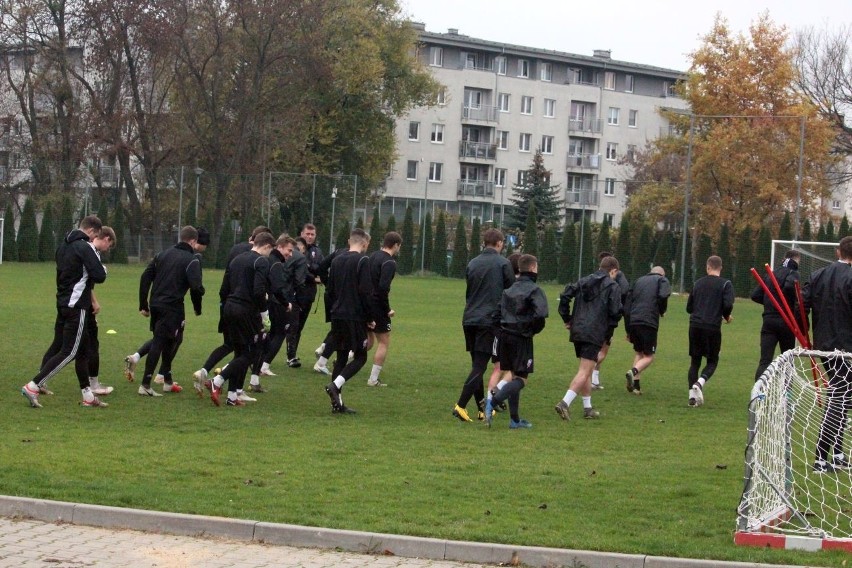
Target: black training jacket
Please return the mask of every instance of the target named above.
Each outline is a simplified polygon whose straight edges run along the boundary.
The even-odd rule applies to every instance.
[[[306,256],[299,251],[295,246],[290,257],[286,262],[284,266],[285,276],[292,284],[295,300],[300,303],[310,303],[314,298],[315,294],[314,290],[309,289],[306,284],[309,274]]]
[[[250,250],[239,254],[230,262],[226,270],[219,293],[222,304],[228,301],[260,313],[266,309],[266,295],[268,283],[269,259],[254,250]]]
[[[95,283],[103,283],[106,278],[106,270],[102,264],[86,233],[76,228],[68,233],[58,248],[55,255],[56,264],[57,308],[64,308],[87,309],[91,308],[91,291]]]
[[[292,275],[287,270],[286,266],[288,261],[277,249],[273,249],[268,258],[269,262],[268,279],[268,290],[269,292],[268,301],[279,304],[286,307],[286,305],[295,302],[295,289],[293,284]],[[281,302],[278,298],[284,298],[287,302]]]
[[[315,278],[320,274],[320,266],[324,258],[320,248],[316,243],[308,246],[304,255],[306,257],[307,271],[304,282],[305,288],[305,296],[309,298],[312,303],[315,299],[317,288],[317,284]]]
[[[511,286],[515,280],[514,273],[510,262],[495,249],[487,246],[482,252],[468,263],[466,270],[466,302],[462,324],[466,326],[498,326],[500,321],[500,303],[503,291]]]
[[[690,314],[690,326],[710,330],[719,330],[723,319],[731,314],[734,303],[734,293],[731,281],[716,275],[707,275],[697,280],[687,301],[686,311]]]
[[[560,296],[559,313],[565,323],[570,323],[570,341],[575,342],[590,343],[596,345],[603,345],[611,321],[617,321],[620,317],[622,309],[620,288],[607,272],[599,270],[594,273],[566,286]]]
[[[501,299],[501,328],[505,331],[526,337],[531,337],[543,330],[545,326],[545,320],[549,314],[548,303],[544,293],[526,273],[522,273],[514,283],[507,289],[503,291]]]
[[[392,281],[396,273],[396,262],[393,256],[382,250],[378,250],[371,254],[369,258],[369,266],[371,279],[373,299],[373,306],[376,311],[373,317],[387,317],[390,310],[389,297]]]
[[[663,276],[652,272],[637,279],[629,291],[624,308],[625,326],[640,325],[658,329],[660,316],[664,315],[667,309],[667,303],[672,291],[670,282]]]
[[[775,277],[789,306],[792,310],[798,322],[799,317],[797,297],[795,289],[795,285],[799,280],[798,264],[793,259],[786,259],[782,266],[773,271]],[[763,317],[766,318],[782,319],[781,314],[775,309],[769,296],[766,295],[762,287],[759,284],[753,291],[750,298],[755,302],[764,305]],[[780,299],[776,293],[774,285],[768,275],[764,275],[763,280],[777,301],[783,306]]]
[[[852,266],[845,261],[837,261],[826,267],[813,272],[803,289],[803,300],[806,310],[812,313],[813,333],[813,344],[816,349],[828,351],[839,349],[845,351],[852,351]]]
[[[369,258],[362,253],[351,251],[346,251],[339,254],[331,264],[327,286],[328,295],[331,300],[330,316],[332,320],[360,321],[364,322],[371,321],[372,316],[375,312],[372,306],[372,288],[369,267]]]
[[[202,272],[200,260],[188,243],[182,242],[160,252],[149,262],[140,279],[139,294],[139,309],[147,311],[152,307],[184,313],[184,295],[189,289],[195,314],[200,315],[202,311],[202,298],[205,292],[202,282]]]

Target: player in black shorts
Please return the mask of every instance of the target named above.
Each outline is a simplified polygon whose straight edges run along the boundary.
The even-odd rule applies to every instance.
[[[692,407],[701,406],[704,402],[704,387],[715,371],[718,364],[722,338],[721,331],[721,322],[730,323],[734,300],[733,286],[730,281],[721,277],[722,259],[715,255],[708,258],[706,264],[707,275],[697,280],[688,299],[686,309],[690,315],[689,336],[689,352],[691,363],[688,374],[689,388],[688,404]],[[698,371],[703,358],[707,358],[707,363],[699,375]]]
[[[561,295],[558,309],[566,328],[570,330],[570,341],[574,343],[575,353],[579,361],[579,368],[566,394],[554,408],[563,420],[570,420],[569,406],[579,394],[581,395],[584,409],[584,418],[589,419],[598,418],[600,413],[591,406],[591,376],[611,322],[620,316],[622,307],[620,290],[615,280],[619,267],[618,261],[612,256],[606,256],[600,262],[598,271],[566,286]]]
[[[600,370],[604,361],[607,358],[614,334],[618,326],[620,318],[617,318],[609,322],[609,327],[606,334],[604,342],[598,355],[597,362],[592,373],[591,384],[593,390],[599,390],[604,388],[600,381]],[[620,290],[622,305],[625,301],[630,287],[628,280],[621,270],[618,270],[615,280]],[[607,251],[603,251],[598,254],[599,261],[608,256],[613,256],[611,252]]]
[[[531,428],[533,424],[519,417],[519,396],[526,383],[528,377],[534,370],[533,336],[543,330],[548,313],[548,306],[546,297],[543,292],[536,284],[538,268],[536,256],[524,254],[518,259],[519,275],[515,283],[503,292],[501,300],[501,330],[498,350],[500,367],[504,372],[511,372],[512,380],[503,385],[486,403],[485,410],[486,425],[491,427],[493,407],[508,400],[510,416],[509,429]]]
[[[391,327],[391,318],[396,314],[389,304],[389,295],[392,281],[396,272],[396,262],[394,258],[398,253],[401,247],[402,239],[398,233],[391,231],[384,235],[381,249],[369,256],[369,266],[372,285],[373,305],[375,309],[374,319],[375,323],[374,329],[370,331],[370,344],[376,347],[373,364],[367,386],[387,386],[378,378],[385,361],[389,346]]]
[[[625,323],[628,339],[632,343],[635,352],[633,366],[626,374],[626,386],[628,391],[638,395],[642,394],[639,374],[653,363],[656,350],[659,320],[666,312],[668,299],[671,294],[671,286],[662,267],[654,266],[650,273],[639,278],[634,282],[628,294],[624,310]]]

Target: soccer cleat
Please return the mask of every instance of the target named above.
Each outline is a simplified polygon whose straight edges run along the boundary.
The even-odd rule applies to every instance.
[[[356,410],[346,406],[347,405],[341,405],[340,407],[336,409],[332,408],[332,413],[343,414],[356,414],[357,412]]]
[[[172,384],[166,383],[163,386],[163,392],[167,392],[178,393],[182,391],[183,387],[176,382],[170,383]]]
[[[465,409],[456,404],[452,410],[452,414],[462,422],[472,422],[472,420]]]
[[[331,371],[329,370],[327,366],[320,365],[318,361],[313,367],[313,369],[315,372],[329,376],[331,375]]]
[[[204,384],[207,379],[207,371],[203,368],[193,373],[193,386],[198,396],[201,397],[203,396]]]
[[[634,383],[634,375],[632,369],[625,374],[626,380],[626,388],[628,392],[634,392],[635,388]]]
[[[42,406],[39,402],[38,398],[39,394],[39,391],[31,391],[27,384],[21,388],[21,393],[24,397],[28,399],[29,403],[32,408],[42,408]]]
[[[158,397],[162,397],[162,394],[155,391],[150,387],[145,387],[144,385],[140,385],[137,392],[141,396]]]
[[[377,379],[375,380],[369,379],[367,385],[369,387],[386,387],[389,386],[385,383]]]
[[[251,392],[256,393],[264,393],[269,391],[260,385],[261,384],[253,385],[249,384],[249,389],[247,389]]]
[[[210,388],[209,386],[211,400],[215,406],[221,406],[220,396],[221,394],[221,386],[217,387],[211,380],[210,383]],[[206,382],[204,386],[207,386]]]
[[[598,383],[592,383],[591,387],[593,391],[594,390],[604,390],[604,386],[602,384]]]
[[[558,404],[555,406],[555,410],[562,419],[567,421],[570,420],[570,413],[569,406],[564,400],[560,400]]]
[[[512,429],[525,429],[532,428],[532,424],[524,419],[519,419],[516,423],[516,421],[510,419],[509,428]]]
[[[695,407],[696,405],[696,399],[692,396],[692,390],[690,390],[690,396],[688,400],[688,406],[691,407]]]
[[[240,392],[238,393],[237,394],[237,399],[244,402],[255,402],[258,400],[255,398],[251,397],[244,392]]]
[[[134,360],[132,355],[129,355],[124,358],[125,364],[124,375],[126,379],[130,382],[134,382],[135,378],[135,372],[136,366],[138,362]]]
[[[96,387],[92,387],[92,393],[98,396],[104,396],[108,395],[112,393],[115,387],[109,386],[99,385]]]
[[[241,401],[238,397],[235,401],[229,398],[226,401],[226,406],[238,407],[245,406],[245,403],[242,399]]]
[[[322,356],[323,353],[325,349],[325,343],[322,343],[318,348],[314,350],[315,356],[317,359]]]
[[[639,396],[643,395],[642,394],[642,392],[640,389],[636,388],[633,390],[633,394]]]
[[[342,400],[340,396],[340,390],[334,382],[331,382],[325,386],[325,390],[329,397],[331,401],[332,411],[338,411],[344,407]]]
[[[277,376],[271,369],[267,368],[262,368],[260,371],[260,376],[268,376],[272,377],[273,376]]]
[[[299,358],[295,357],[288,360],[288,367],[293,368],[300,368],[301,366],[301,362]]]
[[[486,427],[490,428],[492,423],[493,414],[494,414],[493,406],[493,402],[491,398],[487,398],[485,405],[484,418],[486,425]]]
[[[108,403],[100,401],[97,397],[94,397],[92,401],[86,401],[85,399],[80,403],[84,407],[107,407]]]
[[[827,473],[835,473],[838,469],[832,464],[830,464],[823,460],[815,460],[813,467],[813,472],[818,474]]]
[[[46,395],[52,395],[55,393],[54,392],[40,385],[39,390],[39,394]]]
[[[583,417],[585,419],[596,419],[600,417],[600,413],[596,410],[590,407],[591,408],[584,408]]]
[[[702,389],[697,382],[692,388],[691,393],[691,398],[695,398],[695,406],[700,406],[704,404],[704,397]]]
[[[852,466],[845,456],[840,454],[833,456],[831,465],[837,470],[846,470],[852,468]]]

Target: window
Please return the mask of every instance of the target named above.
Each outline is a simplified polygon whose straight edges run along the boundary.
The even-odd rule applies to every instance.
[[[549,82],[552,81],[552,63],[540,63],[540,80]]]
[[[407,172],[406,179],[411,180],[417,180],[418,160],[408,160],[407,165]]]
[[[504,56],[498,56],[495,60],[496,71],[498,75],[506,75],[507,71],[507,58]]]
[[[838,210],[841,208],[841,204],[840,200],[836,199],[835,199],[833,200],[832,201],[832,209],[837,210]]]
[[[533,102],[533,97],[527,96],[522,96],[521,103],[521,114],[528,114],[526,115],[532,114]]]
[[[519,141],[519,150],[523,152],[529,152],[531,144],[531,133],[521,133]]]
[[[430,47],[430,61],[429,65],[432,66],[442,67],[443,63],[443,49],[440,47]]]
[[[419,141],[420,124],[419,122],[411,121],[409,124],[409,128],[408,139],[411,141]]]
[[[615,196],[615,184],[616,180],[613,178],[606,178],[604,188],[604,196]]]
[[[634,129],[637,125],[637,121],[638,111],[634,109],[630,109],[629,112],[628,126],[630,127],[634,127]]]
[[[506,185],[507,174],[507,170],[498,168],[499,169],[495,169],[495,174],[494,178],[495,186],[500,187],[505,187]]]
[[[519,170],[518,172],[517,183],[518,185],[522,186],[526,185],[528,177],[528,171],[526,170]]]
[[[604,89],[611,90],[615,90],[615,73],[611,71],[606,71],[604,75]]]
[[[633,93],[634,89],[634,76],[629,74],[625,76],[625,92]]]
[[[635,157],[636,149],[636,145],[632,144],[628,144],[627,146],[626,157],[629,161],[633,161]]]
[[[442,163],[431,162],[429,172],[429,182],[442,182]]]
[[[606,159],[613,161],[617,159],[618,144],[614,143],[608,142],[606,148]]]
[[[519,59],[518,62],[518,77],[529,78],[529,73],[530,71],[529,60]]]
[[[612,226],[614,219],[614,214],[610,213],[604,213],[603,216],[603,222],[609,225],[610,226]]]
[[[509,131],[497,131],[497,145],[498,149],[503,150],[508,150],[509,144]]]
[[[556,101],[553,99],[544,99],[544,117],[555,117],[555,111]]]
[[[609,125],[619,125],[620,109],[615,107],[609,107],[609,112],[607,121]]]
[[[544,154],[553,154],[553,143],[554,137],[552,136],[543,135],[541,142],[541,152]]]
[[[510,112],[510,95],[507,93],[499,93],[498,98],[498,108],[500,112],[504,112],[506,113]]]
[[[438,91],[436,103],[440,106],[442,106],[446,105],[446,89],[442,88]]]
[[[444,125],[440,124],[433,124],[431,136],[431,141],[434,143],[443,143],[444,129]]]

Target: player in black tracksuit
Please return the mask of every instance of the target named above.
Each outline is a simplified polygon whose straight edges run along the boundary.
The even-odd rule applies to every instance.
[[[627,335],[633,345],[634,351],[633,367],[625,373],[627,391],[638,395],[642,394],[639,375],[652,364],[656,353],[659,321],[667,310],[668,300],[671,294],[671,286],[662,267],[654,266],[650,273],[637,279],[631,287],[623,310]]]
[[[371,345],[375,344],[376,350],[367,386],[387,386],[378,378],[385,361],[390,341],[391,319],[396,313],[390,308],[389,297],[392,282],[396,273],[396,262],[394,258],[399,252],[402,242],[401,236],[393,230],[384,235],[381,249],[371,254],[369,259],[372,287],[374,314],[375,327],[370,333]]]
[[[306,253],[302,253],[297,247],[292,251],[292,255],[285,264],[285,276],[291,284],[293,300],[291,310],[288,315],[289,324],[286,334],[286,350],[288,367],[297,368],[301,367],[301,362],[297,354],[302,332],[311,306],[315,298],[317,287],[314,273],[310,271],[309,258],[310,251],[306,244],[305,249]]]
[[[277,355],[289,331],[294,325],[293,311],[296,301],[296,286],[297,282],[293,270],[295,256],[297,267],[301,256],[301,264],[304,268],[304,257],[295,249],[296,241],[287,235],[283,235],[277,239],[275,248],[270,254],[268,307],[271,325],[264,347],[259,372],[255,369],[251,378],[250,391],[255,392],[265,392],[260,384],[258,375],[265,376],[275,376],[270,369],[270,364]],[[287,299],[287,303],[281,303],[276,296],[282,296]],[[277,295],[274,291],[281,291]]]
[[[46,389],[47,382],[71,361],[75,360],[75,370],[82,393],[84,406],[100,406],[99,401],[91,391],[89,381],[87,320],[91,306],[91,290],[95,283],[103,283],[106,278],[106,271],[90,241],[100,234],[102,223],[97,216],[91,215],[80,220],[79,228],[68,233],[56,252],[57,315],[54,327],[54,341],[61,344],[59,351],[49,358],[30,382],[23,386],[21,391],[32,407],[41,408],[38,398],[41,388]]]
[[[344,384],[362,368],[367,359],[368,329],[374,327],[374,322],[370,319],[374,311],[371,300],[372,294],[369,267],[369,258],[364,254],[371,238],[363,229],[356,228],[350,233],[349,250],[335,258],[331,265],[327,287],[329,296],[332,300],[331,313],[332,341],[337,351],[337,355],[332,373],[333,380],[324,387],[331,400],[332,412],[341,413],[354,413],[355,411],[343,404],[341,393]],[[354,356],[351,362],[347,362],[349,350],[353,352]]]
[[[755,375],[756,382],[774,358],[775,346],[779,346],[782,353],[795,347],[795,336],[785,323],[779,312],[774,307],[771,300],[765,293],[762,287],[758,285],[751,294],[751,300],[764,306],[760,336],[760,359]],[[801,254],[794,249],[786,252],[782,266],[774,270],[774,275],[790,308],[791,308],[798,323],[799,317],[797,297],[795,286],[799,282],[798,263]],[[767,274],[763,279],[777,301],[783,306],[781,299],[777,297],[774,285]]]
[[[690,314],[689,337],[689,352],[691,363],[688,374],[689,390],[689,406],[701,406],[704,401],[704,387],[715,371],[718,364],[722,338],[721,331],[721,322],[730,323],[734,301],[734,293],[732,283],[728,280],[721,277],[722,259],[715,255],[708,258],[706,265],[707,275],[696,281],[687,301],[686,311]],[[702,358],[707,358],[707,364],[698,376]]]
[[[804,307],[812,315],[813,345],[815,350],[852,352],[852,235],[842,238],[838,246],[839,260],[812,273],[802,292]],[[814,472],[826,473],[849,468],[850,464],[844,453],[843,446],[849,405],[852,398],[852,374],[849,360],[842,357],[824,357],[823,364],[828,380],[828,403],[818,436]]]
[[[320,264],[323,260],[323,255],[319,246],[316,242],[316,228],[312,223],[308,223],[303,226],[300,236],[306,241],[306,249],[304,254],[306,261],[307,271],[304,281],[304,286],[300,287],[297,298],[298,316],[298,325],[292,327],[287,339],[288,361],[288,367],[300,367],[301,363],[297,355],[297,351],[301,336],[317,293],[317,277]]]
[[[139,294],[139,310],[142,315],[150,318],[150,329],[153,333],[153,338],[146,361],[143,378],[138,393],[147,396],[158,396],[150,386],[161,357],[160,373],[164,378],[163,392],[179,392],[183,389],[173,381],[171,370],[172,363],[182,342],[186,318],[184,304],[184,296],[189,291],[195,314],[200,317],[202,310],[202,299],[204,291],[200,258],[195,254],[203,249],[198,250],[198,232],[194,227],[186,226],[180,231],[180,243],[157,254],[147,266],[140,279]]]
[[[348,248],[339,248],[330,254],[324,257],[317,270],[317,276],[325,287],[324,294],[324,306],[325,322],[331,324],[331,308],[333,301],[328,292],[328,281],[331,264],[337,256],[348,251]],[[317,355],[317,361],[312,369],[320,374],[331,375],[331,371],[327,367],[328,361],[336,350],[332,340],[332,333],[330,328],[322,344],[314,351]]]

